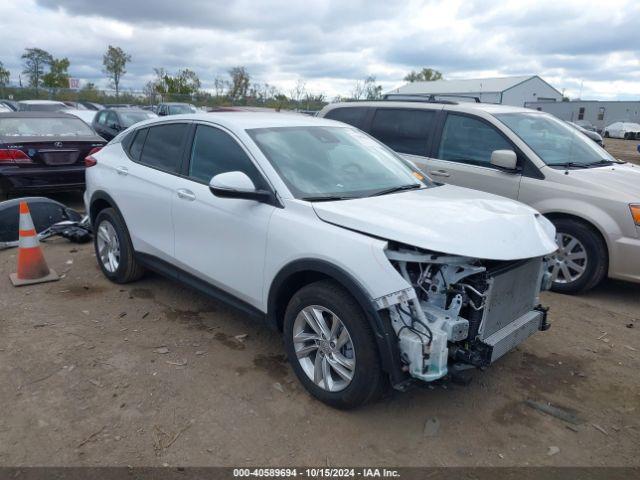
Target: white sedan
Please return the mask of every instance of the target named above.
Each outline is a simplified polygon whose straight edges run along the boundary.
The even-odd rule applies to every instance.
[[[604,128],[604,137],[627,139],[633,140],[634,139],[640,139],[640,124],[631,122],[616,122]]]

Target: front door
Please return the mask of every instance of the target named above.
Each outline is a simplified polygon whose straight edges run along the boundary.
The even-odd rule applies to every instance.
[[[175,239],[175,257],[180,267],[213,285],[255,306],[261,305],[263,293],[263,275],[268,225],[275,207],[251,200],[214,197],[208,186],[212,177],[223,172],[240,171],[249,176],[257,188],[270,188],[264,178],[240,144],[227,131],[207,125],[197,125],[190,150],[189,161],[173,192],[172,205]]]
[[[444,124],[439,144],[434,150],[434,158],[430,158],[425,161],[416,161],[419,167],[426,171],[435,181],[483,191],[514,199],[518,198],[521,175],[518,171],[505,171],[490,164],[491,154],[494,150],[514,150],[513,146],[506,137],[488,122],[480,118],[462,114],[448,112]]]

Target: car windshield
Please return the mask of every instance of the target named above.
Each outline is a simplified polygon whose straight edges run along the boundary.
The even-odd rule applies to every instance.
[[[70,118],[54,117],[50,118],[12,117],[7,118],[0,118],[0,136],[9,137],[36,136],[34,137],[85,136],[93,136],[95,135],[89,126],[81,120],[77,118]]]
[[[389,149],[358,130],[348,127],[318,126],[297,126],[253,129],[247,130],[250,136],[280,175],[295,197],[308,200],[341,199],[361,197],[387,193],[432,185],[425,178]]]
[[[196,110],[194,106],[190,105],[171,105],[170,104],[169,109],[170,114],[183,114],[196,113]]]
[[[497,114],[496,117],[519,137],[549,166],[574,166],[581,167],[592,165],[604,164],[616,161],[611,155],[579,131],[554,117],[541,113],[531,112],[533,113],[519,113]]]
[[[119,112],[123,127],[127,128],[141,121],[156,117],[156,115],[152,113],[148,112]]]

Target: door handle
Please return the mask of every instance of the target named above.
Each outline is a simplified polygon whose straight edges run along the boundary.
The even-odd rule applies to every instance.
[[[441,177],[450,177],[450,175],[447,171],[443,170],[434,170],[436,171],[432,171],[431,174],[432,176]]]
[[[196,198],[195,194],[191,191],[186,189],[178,189],[177,192],[177,197],[189,201],[194,201]]]
[[[120,175],[128,175],[128,170],[127,168],[123,166],[120,166],[116,168],[116,172]]]

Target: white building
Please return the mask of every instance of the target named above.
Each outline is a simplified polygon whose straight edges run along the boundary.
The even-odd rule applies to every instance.
[[[627,122],[640,123],[640,101],[598,101],[576,100],[575,101],[551,103],[545,102],[531,102],[527,103],[526,107],[550,113],[564,120],[576,122],[581,121],[588,122],[599,130],[615,122],[622,121]]]
[[[553,87],[537,75],[524,76],[453,80],[444,80],[408,83],[387,93],[391,99],[395,94],[416,95],[447,95],[465,97],[478,97],[482,103],[502,104],[523,107],[526,102],[535,102],[539,101],[552,102],[562,102],[562,93]]]

